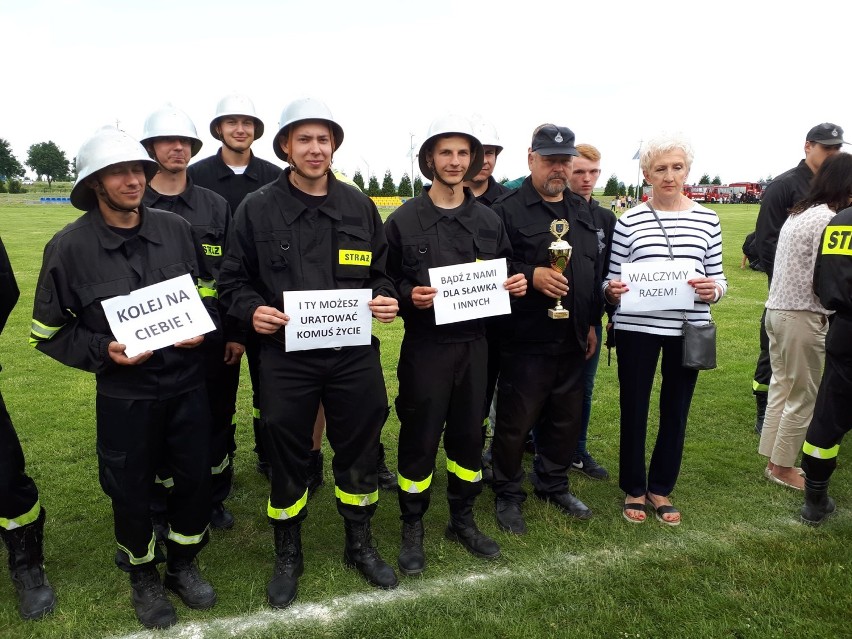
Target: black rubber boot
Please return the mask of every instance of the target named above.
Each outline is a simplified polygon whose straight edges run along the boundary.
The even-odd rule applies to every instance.
[[[380,588],[387,589],[397,588],[398,583],[397,577],[391,566],[382,559],[374,545],[369,522],[360,523],[344,520],[346,541],[344,552],[344,562],[347,566],[357,568],[370,584]]]
[[[756,408],[755,431],[759,436],[762,432],[768,398],[768,393],[764,392],[754,393],[756,404]]]
[[[413,576],[421,574],[425,568],[425,554],[423,546],[424,530],[422,520],[418,520],[414,522],[403,522],[402,527],[402,537],[400,551],[398,558],[398,565],[401,572],[408,576]]]
[[[44,573],[43,560],[43,530],[46,511],[42,508],[37,519],[32,523],[11,530],[1,529],[2,537],[8,550],[8,562],[11,579],[17,591],[19,615],[26,620],[38,620],[54,610],[56,599],[55,594]]]
[[[500,547],[495,541],[480,531],[475,523],[472,511],[472,504],[455,505],[451,503],[450,510],[450,520],[446,529],[446,536],[449,540],[458,542],[470,553],[481,558],[494,559],[500,556]]]
[[[189,609],[205,610],[214,606],[218,598],[212,586],[201,575],[195,562],[184,558],[168,559],[164,582],[165,587],[175,593]]]
[[[148,564],[130,570],[129,575],[132,591],[132,601],[137,618],[144,627],[151,629],[158,629],[170,627],[177,622],[177,615],[174,607],[168,598],[160,578],[159,572],[154,564]]]
[[[301,524],[282,522],[273,524],[276,561],[272,578],[267,587],[268,604],[272,607],[278,609],[286,608],[295,600],[297,593],[298,579],[303,573],[304,567],[300,536]]]
[[[323,462],[324,458],[321,450],[311,450],[308,466],[307,485],[309,497],[313,495],[317,489],[324,484],[323,473]]]
[[[806,524],[814,526],[818,526],[829,516],[835,512],[836,506],[834,500],[828,496],[828,492],[829,480],[823,481],[817,481],[811,480],[805,477],[805,502],[800,511],[801,521]]]
[[[396,474],[391,471],[386,464],[385,450],[384,446],[381,442],[379,445],[379,454],[377,466],[378,483],[380,488],[386,490],[392,490],[397,488],[398,484]]]

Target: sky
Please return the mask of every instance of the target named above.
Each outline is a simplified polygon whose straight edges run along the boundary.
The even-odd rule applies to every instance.
[[[696,154],[689,181],[718,175],[724,183],[765,179],[794,166],[802,158],[806,132],[824,120],[845,126],[852,141],[852,84],[849,80],[847,32],[852,5],[821,0],[799,3],[718,0],[714,2],[523,0],[396,2],[391,0],[325,1],[262,0],[186,2],[151,0],[137,4],[113,0],[0,0],[0,52],[5,63],[0,100],[0,133],[23,165],[30,145],[52,139],[72,160],[83,141],[102,125],[115,124],[138,139],[146,116],[167,102],[185,111],[193,120],[204,145],[196,159],[214,154],[219,146],[207,130],[220,97],[235,92],[250,96],[267,131],[253,146],[254,154],[280,165],[271,148],[282,109],[292,100],[310,96],[325,102],[344,131],[344,141],[334,158],[334,167],[351,176],[356,170],[382,178],[389,169],[395,180],[412,171],[411,144],[418,151],[432,120],[446,114],[477,115],[493,123],[504,146],[493,175],[510,179],[527,174],[527,153],[533,128],[548,121],[572,129],[578,142],[595,144],[602,153],[602,184],[613,174],[628,186],[640,180],[635,154],[643,141],[663,132],[681,132],[692,144]]]

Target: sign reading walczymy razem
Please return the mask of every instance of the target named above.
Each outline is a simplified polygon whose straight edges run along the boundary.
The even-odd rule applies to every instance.
[[[145,352],[156,350],[215,330],[215,326],[202,302],[189,273],[154,285],[141,288],[127,295],[116,297],[103,301],[102,305],[113,334],[118,342],[125,345],[125,353],[129,358]]]
[[[433,302],[435,314],[435,321],[438,325],[510,313],[511,311],[508,291],[502,286],[507,278],[507,264],[505,258],[433,268],[429,269],[431,287],[439,289]]]
[[[629,290],[621,296],[620,309],[625,312],[639,312],[659,310],[690,310],[694,308],[694,289],[687,282],[696,276],[694,268],[694,261],[687,258],[654,262],[623,263],[621,267],[622,273],[622,280],[627,286]]]
[[[372,291],[368,289],[340,289],[338,290],[320,290],[286,291],[284,295],[284,313],[290,317],[285,329],[286,348],[288,352],[314,349],[364,345],[371,344],[372,316],[368,303],[372,298]]]

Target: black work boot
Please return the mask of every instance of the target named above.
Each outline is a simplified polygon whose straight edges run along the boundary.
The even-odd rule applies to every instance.
[[[219,530],[228,530],[234,527],[235,521],[233,514],[221,502],[211,506],[210,527]]]
[[[324,484],[323,473],[323,461],[324,459],[322,451],[318,450],[311,450],[308,465],[307,476],[306,480],[309,498],[313,495],[317,489]]]
[[[835,512],[836,506],[834,500],[828,496],[828,492],[829,480],[821,481],[810,480],[806,476],[805,481],[805,502],[800,511],[801,521],[806,524],[814,526],[818,526],[829,516]]]
[[[286,608],[295,600],[297,592],[298,578],[303,574],[304,566],[301,546],[300,523],[292,523],[283,522],[273,524],[276,561],[272,578],[267,587],[268,604],[272,607],[278,609]]]
[[[369,522],[360,523],[344,520],[346,541],[344,552],[344,562],[347,566],[357,568],[370,584],[380,588],[387,589],[397,588],[398,583],[397,576],[391,567],[382,559],[374,545]]]
[[[385,450],[384,446],[381,442],[379,445],[379,454],[377,466],[378,484],[381,489],[390,490],[396,489],[398,485],[396,474],[389,470],[386,464]]]
[[[400,551],[398,558],[398,565],[401,572],[408,576],[413,576],[421,574],[425,568],[425,555],[423,546],[424,530],[422,520],[418,520],[414,522],[403,522],[402,527],[402,537]]]
[[[146,564],[130,571],[129,576],[132,589],[132,601],[136,615],[141,624],[147,628],[152,629],[166,628],[173,625],[177,622],[176,611],[167,596],[155,564]]]
[[[501,555],[499,544],[479,530],[474,520],[471,506],[466,506],[460,509],[451,507],[451,515],[445,534],[447,539],[458,542],[469,552],[478,557],[489,559],[495,559]]]
[[[762,432],[768,399],[768,392],[758,392],[754,393],[756,404],[756,408],[755,431],[759,436]]]
[[[168,559],[164,582],[165,587],[175,593],[189,609],[205,610],[214,606],[217,600],[216,593],[210,584],[201,575],[194,560],[182,558]]]
[[[523,518],[520,503],[510,501],[497,498],[495,501],[495,513],[498,526],[504,531],[519,535],[526,534],[527,530],[525,522]]]
[[[43,530],[46,511],[42,508],[37,519],[32,523],[9,530],[0,528],[0,532],[8,550],[8,562],[11,579],[17,591],[19,603],[18,608],[20,616],[27,620],[39,619],[53,611],[56,601],[55,594],[44,573],[43,560]]]

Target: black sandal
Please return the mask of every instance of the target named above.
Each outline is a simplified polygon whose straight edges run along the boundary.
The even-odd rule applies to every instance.
[[[678,526],[682,522],[680,517],[676,520],[672,521],[664,519],[662,515],[669,514],[676,514],[680,515],[680,511],[672,505],[664,505],[656,506],[649,494],[646,494],[646,506],[651,508],[653,511],[657,520],[662,523],[669,526]]]

